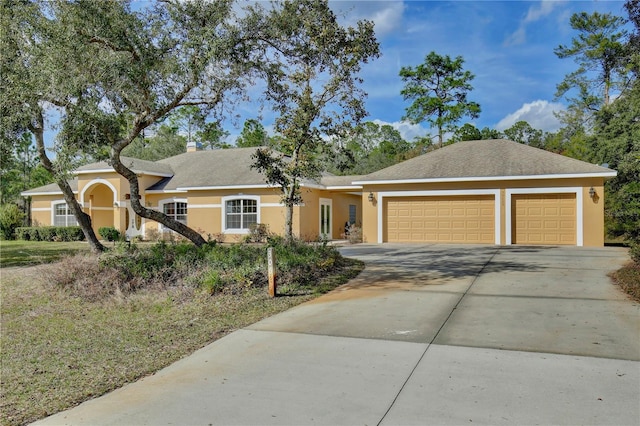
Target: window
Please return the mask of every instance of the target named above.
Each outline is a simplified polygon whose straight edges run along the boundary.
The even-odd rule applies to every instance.
[[[356,222],[356,205],[351,205],[353,204],[349,205],[349,224],[355,224]]]
[[[78,225],[77,221],[75,217],[68,207],[66,203],[59,203],[54,205],[54,215],[53,226],[60,226],[64,227],[69,226],[76,226]]]
[[[186,225],[187,221],[187,202],[169,202],[163,204],[163,213],[173,219]]]
[[[253,199],[232,199],[225,202],[225,230],[236,229],[248,230],[250,225],[258,223],[258,213],[257,200]]]

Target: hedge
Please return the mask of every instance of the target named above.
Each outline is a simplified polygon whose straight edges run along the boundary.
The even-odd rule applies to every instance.
[[[16,238],[20,240],[31,241],[53,241],[57,242],[64,241],[82,241],[85,239],[84,234],[79,226],[61,227],[50,226],[46,227],[20,227],[16,228]]]
[[[119,240],[121,236],[120,232],[115,228],[113,227],[100,227],[98,230],[99,235],[104,239],[111,242]]]

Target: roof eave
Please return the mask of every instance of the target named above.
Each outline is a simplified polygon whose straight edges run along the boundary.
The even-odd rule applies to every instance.
[[[148,171],[144,170],[139,170],[133,169],[132,171],[138,175],[146,175],[162,177],[173,177],[174,175],[169,173],[155,172]],[[118,173],[112,168],[110,169],[102,169],[86,170],[74,171],[74,175],[88,174],[101,173]]]
[[[607,180],[617,176],[617,172],[613,170],[609,172],[589,173],[561,174],[539,175],[498,176],[476,177],[442,178],[410,179],[385,180],[353,181],[353,185],[372,185],[395,184],[431,183],[467,182],[497,181],[516,180],[568,179],[579,178],[601,177]]]
[[[328,185],[326,187],[327,190],[355,190],[362,189],[362,185],[338,185],[334,186]]]
[[[31,192],[25,191],[20,193],[20,195],[24,197],[31,196],[36,196],[57,195],[63,195],[63,192],[59,190],[55,191],[47,192],[46,191],[42,192]],[[76,191],[72,191],[73,194],[78,194],[78,193],[77,189]]]
[[[211,186],[189,187],[179,187],[175,189],[178,191],[184,191],[184,192],[188,191],[211,190],[216,190],[239,189],[256,189],[273,188],[277,188],[277,185],[261,184],[255,184],[251,185],[225,185]]]
[[[188,191],[180,189],[170,189],[166,190],[162,189],[164,190],[145,190],[145,194],[157,194],[176,193],[185,193]]]

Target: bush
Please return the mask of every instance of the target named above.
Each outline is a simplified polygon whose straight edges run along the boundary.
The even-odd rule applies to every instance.
[[[80,296],[94,300],[97,295],[124,295],[148,288],[176,289],[182,291],[186,289],[191,292],[197,289],[206,294],[240,294],[252,288],[265,288],[268,284],[266,246],[250,244],[221,245],[211,242],[199,248],[190,243],[167,243],[162,241],[150,247],[127,246],[119,243],[115,248],[100,255],[95,267],[87,268],[86,273],[69,267],[67,272],[57,271],[55,280],[58,285],[74,292]],[[280,292],[308,293],[321,291],[321,279],[346,263],[334,247],[317,244],[313,245],[297,241],[286,243],[281,238],[271,238],[275,254]]]
[[[354,223],[347,228],[345,233],[344,236],[351,244],[362,243],[363,239],[362,228],[357,226]]]
[[[6,204],[1,206],[0,207],[0,230],[3,239],[12,240],[15,238],[15,231],[19,226],[23,224],[24,214],[16,204]]]
[[[116,228],[112,227],[100,227],[98,230],[99,235],[105,240],[110,242],[114,241],[118,241],[120,238],[121,234]]]
[[[69,227],[24,227],[16,228],[16,237],[21,240],[30,241],[83,241],[85,237],[80,226],[71,226]]]
[[[40,227],[42,228],[37,228],[38,240],[41,241],[54,241],[54,237],[56,234],[54,227]]]
[[[33,229],[35,229],[36,228],[28,227],[17,227],[15,231],[16,239],[21,240],[28,241],[33,240],[32,235],[34,234]]]
[[[61,239],[61,240],[66,242],[77,241],[84,241],[85,237],[81,227],[77,226],[71,226],[67,227],[61,227],[57,228],[57,234]]]
[[[249,234],[245,237],[244,241],[246,242],[261,243],[266,242],[271,235],[268,229],[268,224],[263,224],[257,223],[249,225]]]

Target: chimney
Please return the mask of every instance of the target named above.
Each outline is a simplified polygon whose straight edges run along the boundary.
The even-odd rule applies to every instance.
[[[186,152],[195,152],[201,150],[201,148],[197,142],[188,142],[186,148]]]

